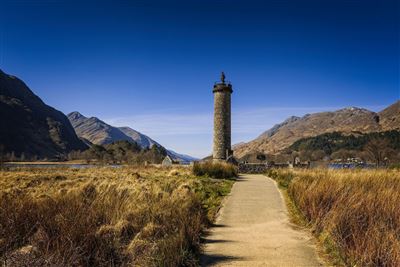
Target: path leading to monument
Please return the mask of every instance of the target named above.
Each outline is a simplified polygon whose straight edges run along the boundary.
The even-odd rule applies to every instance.
[[[283,199],[274,181],[262,175],[242,175],[233,187],[230,195],[227,199],[217,219],[216,224],[210,231],[210,235],[206,237],[204,254],[201,259],[202,266],[307,266],[323,266],[322,262],[318,257],[310,235],[306,232],[294,229],[289,221],[285,204]]]

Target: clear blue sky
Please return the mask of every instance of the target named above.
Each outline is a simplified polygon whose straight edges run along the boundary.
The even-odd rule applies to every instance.
[[[358,106],[377,110],[399,99],[399,23],[399,3],[395,0],[330,0],[212,1],[140,1],[118,0],[114,1],[20,0],[0,0],[0,69],[23,79],[45,102],[66,113],[76,110],[88,116],[96,116],[117,126],[127,125],[149,135],[168,148],[196,156],[205,156],[211,151],[212,137],[212,86],[223,69],[233,84],[233,142],[247,141],[289,116],[350,106]]]

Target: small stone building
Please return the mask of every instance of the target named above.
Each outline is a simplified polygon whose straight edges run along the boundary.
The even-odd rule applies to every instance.
[[[168,155],[163,159],[163,160],[161,165],[164,166],[170,166],[175,164],[179,164],[179,162],[174,160]]]

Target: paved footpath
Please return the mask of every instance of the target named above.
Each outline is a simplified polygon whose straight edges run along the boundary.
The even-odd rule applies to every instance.
[[[262,175],[242,175],[234,185],[217,219],[216,224],[211,230],[205,241],[204,254],[201,258],[201,266],[279,266],[286,267],[297,266],[325,266],[318,257],[309,232],[297,230],[290,224],[284,201],[274,181]]]

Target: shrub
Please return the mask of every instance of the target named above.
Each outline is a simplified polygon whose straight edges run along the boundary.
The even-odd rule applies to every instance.
[[[390,165],[389,168],[390,169],[395,169],[400,170],[400,163],[394,163]]]
[[[280,188],[287,189],[290,183],[294,177],[293,176],[293,172],[289,170],[288,170],[269,169],[268,169],[266,173],[267,176],[272,178],[272,179],[276,180]]]
[[[237,177],[238,173],[237,168],[233,165],[228,163],[220,162],[214,162],[209,161],[205,162],[201,162],[201,163],[196,162],[193,167],[193,174],[197,176],[206,176],[218,179],[231,179],[235,177]]]

